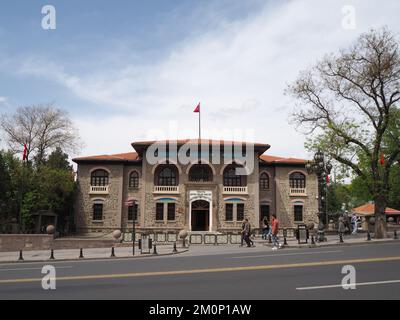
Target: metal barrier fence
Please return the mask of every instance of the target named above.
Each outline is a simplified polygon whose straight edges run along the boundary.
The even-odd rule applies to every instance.
[[[241,244],[241,240],[242,238],[241,233],[209,233],[203,234],[197,233],[193,233],[186,239],[187,243],[199,245],[199,244],[214,245]],[[174,232],[155,232],[149,233],[147,232],[153,243],[163,244],[161,243],[169,244],[174,243],[179,241],[178,233]],[[294,238],[296,235],[294,228],[284,228],[279,230],[279,237],[283,238],[286,233],[286,238]],[[123,232],[123,242],[132,242],[132,232]],[[140,240],[142,236],[142,232],[136,232],[136,241]],[[253,233],[253,236],[260,236],[261,234],[258,229],[255,230],[258,231]]]
[[[154,244],[155,243],[173,243],[178,241],[178,233],[170,232],[155,232],[157,233],[151,232],[152,233],[144,232],[136,232],[135,235],[136,241],[140,240],[142,236],[142,234],[147,234]],[[122,236],[123,242],[132,242],[132,232],[124,232]]]

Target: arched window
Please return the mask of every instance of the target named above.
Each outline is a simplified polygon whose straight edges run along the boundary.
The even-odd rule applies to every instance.
[[[195,164],[190,168],[189,175],[189,181],[194,182],[209,182],[213,180],[213,174],[211,169],[208,165],[202,164]]]
[[[93,171],[91,174],[91,186],[108,186],[109,184],[109,173],[106,171],[102,169],[100,169]]]
[[[137,171],[132,171],[129,177],[129,187],[131,188],[135,188],[135,189],[139,188],[139,175]]]
[[[158,186],[177,186],[178,184],[178,171],[176,167],[172,165],[162,165],[157,168],[155,178],[155,184]]]
[[[246,186],[247,182],[246,177],[245,175],[236,175],[236,171],[237,165],[230,165],[225,168],[223,175],[224,181],[224,186]]]
[[[260,181],[259,185],[261,190],[268,190],[269,188],[269,177],[267,173],[263,172],[264,173],[261,173],[260,177]]]
[[[295,172],[291,174],[290,174],[289,178],[290,184],[290,188],[306,188],[306,178],[304,174],[300,172]]]

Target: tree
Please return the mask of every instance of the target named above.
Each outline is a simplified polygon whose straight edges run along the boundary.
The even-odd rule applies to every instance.
[[[19,219],[20,206],[22,198],[22,180],[24,169],[20,160],[16,159],[12,153],[0,151],[0,219],[5,222],[11,218]],[[27,167],[25,171],[30,170]]]
[[[9,197],[10,175],[6,167],[6,163],[2,152],[0,152],[0,221],[8,218],[9,211],[8,209]]]
[[[47,166],[54,169],[62,169],[72,171],[73,169],[68,160],[68,155],[62,151],[61,147],[57,147],[49,156],[46,162],[46,166]]]
[[[34,156],[36,163],[43,164],[49,152],[59,147],[67,151],[76,151],[79,146],[79,138],[73,125],[67,114],[63,111],[54,107],[53,105],[45,105],[43,106],[36,106],[20,107],[13,115],[3,115],[0,120],[0,126],[4,132],[5,138],[11,150],[21,153],[26,143],[27,149],[27,157],[29,161]]]
[[[297,109],[292,112],[292,121],[300,128],[307,129],[306,133],[310,135],[308,146],[312,149],[320,148],[337,162],[351,169],[353,173],[361,178],[367,187],[375,203],[375,238],[387,237],[385,211],[389,198],[390,186],[389,182],[391,169],[398,160],[400,153],[400,143],[398,109],[396,105],[400,99],[400,60],[397,41],[387,28],[378,30],[373,30],[360,36],[352,46],[335,54],[328,55],[307,71],[302,72],[297,80],[288,87],[288,92],[298,100]]]

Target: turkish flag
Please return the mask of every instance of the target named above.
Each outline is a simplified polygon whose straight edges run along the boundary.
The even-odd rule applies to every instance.
[[[28,149],[27,151],[27,146],[28,145],[24,144],[23,159],[23,161],[26,161],[27,159],[27,153]]]
[[[200,102],[195,109],[194,112],[195,113],[200,113]]]
[[[383,153],[382,152],[380,160],[380,164],[383,166],[385,163],[385,158]]]

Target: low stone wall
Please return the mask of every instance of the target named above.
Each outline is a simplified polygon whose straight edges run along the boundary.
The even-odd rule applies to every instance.
[[[13,252],[21,250],[25,251],[44,250],[48,250],[52,249],[56,250],[65,249],[77,249],[84,248],[82,249],[95,248],[106,248],[118,245],[118,243],[114,240],[85,239],[61,239],[63,238],[56,239],[51,235],[33,235],[15,234],[13,235],[0,235],[0,252]]]
[[[54,240],[53,247],[53,249],[78,249],[83,248],[81,249],[98,248],[110,248],[113,246],[117,246],[120,241],[111,240],[107,240],[85,239],[63,239],[62,238]]]
[[[22,250],[26,251],[29,250],[39,250],[50,249],[52,244],[54,241],[54,237],[51,235],[35,235],[13,234],[8,234],[6,235],[0,235],[0,252],[10,252]]]

